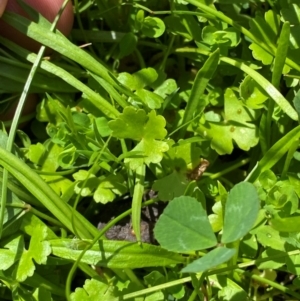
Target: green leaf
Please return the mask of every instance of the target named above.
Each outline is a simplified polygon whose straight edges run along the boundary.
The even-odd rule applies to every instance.
[[[45,264],[48,256],[51,252],[51,248],[49,242],[45,240],[47,236],[47,226],[37,225],[33,232],[28,250],[24,250],[21,257],[19,262],[15,269],[16,277],[18,281],[22,282],[28,277],[32,276],[34,272],[35,268],[33,260],[38,264]]]
[[[185,258],[178,254],[167,251],[160,247],[144,243],[142,246],[137,243],[133,243],[124,241],[119,241],[99,240],[98,244],[94,245],[91,249],[87,251],[83,257],[81,262],[98,266],[120,269],[129,268],[131,269],[155,266],[167,266],[173,264],[177,264],[185,262]],[[66,239],[57,239],[55,240],[49,240],[52,250],[52,254],[59,257],[74,261],[78,258],[84,248],[91,242],[90,240]]]
[[[289,3],[289,7],[285,8],[282,8],[281,13],[284,20],[290,22],[292,26],[293,25],[298,25],[300,22],[300,8],[298,4],[296,3]]]
[[[246,182],[242,182],[234,186],[230,191],[227,199],[225,208],[224,225],[222,239],[222,243],[228,243],[236,241],[241,238],[249,232],[253,226],[255,222],[259,212],[260,206],[260,201],[254,185]]]
[[[205,26],[202,31],[202,37],[204,42],[210,45],[214,45],[215,44],[227,47],[234,47],[238,45],[240,41],[240,34],[238,30],[232,27],[224,29],[225,30],[218,30],[218,28],[208,25],[210,26]]]
[[[172,199],[176,197],[182,196],[184,193],[188,183],[186,175],[180,173],[175,170],[174,172],[169,175],[155,181],[152,188],[156,191],[158,191],[158,196],[160,200],[167,201]]]
[[[134,152],[138,151],[143,154],[143,158],[126,158],[125,163],[130,163],[130,168],[135,169],[144,162],[147,164],[160,162],[162,160],[163,152],[166,152],[169,148],[168,143],[156,139],[163,139],[167,133],[164,128],[166,123],[164,118],[161,116],[156,116],[155,111],[151,111],[147,116],[145,110],[137,110],[132,107],[126,107],[118,119],[109,122],[109,126],[113,132],[112,135],[118,138],[129,138],[140,141],[132,150]]]
[[[162,103],[163,103],[163,98],[159,95],[153,92],[144,89],[140,89],[135,92],[135,93],[143,102],[145,104],[151,109],[158,109],[160,108]]]
[[[189,40],[201,41],[201,32],[199,26],[199,24],[195,17],[190,15],[172,15],[167,17],[164,19],[165,25],[166,23],[167,30],[176,35],[180,35]],[[185,6],[183,9],[186,10]]]
[[[117,297],[117,295],[113,286],[106,283],[98,277],[98,278],[87,279],[84,284],[83,288],[77,287],[75,292],[71,294],[70,299],[70,300],[75,301],[93,300],[94,301],[110,301],[116,297]]]
[[[185,252],[205,249],[216,245],[217,241],[211,227],[205,211],[200,203],[196,199],[186,196],[182,196],[171,201],[165,209],[156,224],[154,230],[155,237],[162,247],[168,250],[178,252]]]
[[[120,174],[110,174],[103,180],[101,180],[101,182],[97,188],[94,194],[94,200],[98,203],[107,204],[105,203],[110,202],[115,199],[117,195],[121,196],[127,192],[127,188],[126,183],[122,175]]]
[[[224,247],[219,247],[211,251],[199,259],[196,260],[189,264],[184,268],[180,271],[183,273],[195,273],[204,272],[218,266],[219,265],[226,262],[233,257],[237,250],[233,249],[229,249]]]
[[[208,217],[212,227],[213,231],[216,232],[220,231],[223,227],[223,208],[222,203],[220,200],[213,205],[212,210],[214,213],[209,215]]]
[[[253,231],[250,232],[256,235],[259,242],[261,244],[265,247],[270,247],[275,250],[279,250],[284,251],[285,249],[285,241],[280,237],[279,232],[270,226],[269,225],[266,225],[259,227]]]
[[[247,178],[248,181],[253,183],[258,178],[260,174],[267,170],[271,169],[282,157],[289,149],[291,146],[295,141],[296,140],[300,138],[300,126],[297,126],[289,132],[282,138],[273,145],[266,153],[263,157],[258,164],[249,175],[248,180]]]
[[[300,89],[299,89],[294,97],[293,102],[295,108],[299,116],[300,114]]]
[[[118,79],[123,85],[128,87],[129,88],[133,91],[141,89],[155,82],[158,77],[158,75],[157,71],[153,68],[149,67],[150,68],[145,68],[138,71],[132,74],[125,72],[119,74]]]
[[[161,36],[164,32],[165,30],[165,26],[164,22],[160,19],[156,17],[152,17],[148,16],[143,21],[141,30],[144,35],[151,38],[157,38]]]
[[[132,53],[135,49],[137,44],[138,39],[137,38],[133,33],[129,32],[130,33],[126,33],[122,38],[119,45],[120,51],[118,57],[120,59],[121,59],[126,56],[127,56]]]
[[[206,105],[207,104],[199,102],[199,98],[203,95],[208,83],[212,77],[218,65],[219,61],[219,49],[211,54],[202,67],[198,72],[194,81],[190,97],[187,104],[182,123],[184,124],[188,122],[192,119],[194,115],[203,111]]]
[[[258,109],[263,107],[263,104],[269,97],[267,93],[264,90],[251,76],[247,75],[240,85],[240,94],[243,99],[248,107],[254,109]]]
[[[279,31],[280,25],[280,18],[273,10],[269,10],[265,15],[264,19],[260,16],[255,17],[250,20],[250,28],[251,28],[250,32],[258,39],[269,49],[271,49],[270,52],[267,52],[256,43],[252,43],[249,47],[252,51],[253,57],[258,60],[262,61],[262,63],[266,65],[270,65],[273,61],[273,56],[269,53],[272,52],[272,48],[274,49],[277,40],[277,36]]]
[[[16,262],[20,259],[24,250],[24,242],[23,237],[22,235],[18,235],[15,237],[10,237],[9,240],[5,240],[5,242],[1,243],[0,256],[0,270],[6,270],[9,268]]]
[[[299,231],[300,223],[300,216],[298,215],[282,218],[278,215],[275,215],[270,221],[270,225],[276,230],[280,232],[297,232]]]
[[[270,170],[265,170],[264,172],[260,174],[259,179],[258,179],[260,183],[264,189],[268,190],[273,187],[276,183],[277,182],[277,178],[275,174]]]
[[[216,150],[220,154],[230,154],[233,149],[233,139],[241,149],[248,150],[258,144],[258,138],[256,126],[248,121],[252,120],[256,117],[254,111],[245,107],[237,98],[232,90],[228,88],[225,93],[225,120],[221,122],[210,121],[208,120],[204,123],[200,123],[197,131],[201,133],[201,135],[208,139],[211,139],[211,147]],[[206,116],[210,117],[207,112]]]

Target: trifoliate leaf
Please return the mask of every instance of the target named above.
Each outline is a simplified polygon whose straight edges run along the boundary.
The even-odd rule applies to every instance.
[[[260,201],[256,190],[253,184],[246,182],[241,182],[233,187],[229,192],[225,207],[224,223],[222,239],[222,243],[228,243],[236,241],[240,239],[250,231],[254,224],[258,216],[260,207]]]
[[[242,102],[238,100],[234,93],[231,89],[227,89],[225,95],[225,120],[219,122],[207,121],[199,124],[198,131],[206,138],[211,139],[211,147],[216,150],[220,154],[230,154],[233,149],[233,142],[234,140],[240,149],[244,150],[248,150],[258,144],[258,135],[256,125],[247,122],[256,118],[254,111],[243,106]]]
[[[132,107],[126,107],[121,115],[115,120],[109,122],[109,126],[113,132],[112,135],[118,138],[129,138],[140,142],[133,148],[132,152],[140,152],[142,156],[141,158],[126,158],[124,162],[129,162],[132,169],[135,169],[144,162],[147,164],[160,162],[164,153],[169,149],[168,143],[158,140],[164,139],[167,133],[165,129],[166,121],[162,116],[156,116],[155,110],[147,114],[144,110],[137,110]]]
[[[168,250],[178,252],[184,252],[205,249],[216,245],[217,241],[211,227],[205,211],[200,203],[194,198],[186,196],[180,196],[182,197],[176,198],[169,203],[160,217],[155,226],[154,231],[155,237],[162,247]]]

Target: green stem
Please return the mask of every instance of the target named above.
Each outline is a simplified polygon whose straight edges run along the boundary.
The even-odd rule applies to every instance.
[[[142,165],[137,168],[136,171],[136,180],[134,188],[133,196],[132,201],[132,225],[136,238],[138,242],[141,242],[141,233],[140,229],[141,223],[141,210],[144,191],[144,181],[146,172],[146,168],[144,163],[142,163]]]
[[[168,45],[168,48],[165,50],[163,50],[163,55],[164,53],[163,59],[159,67],[159,70],[164,70],[166,65],[167,59],[171,51],[171,49],[173,45],[175,39],[175,35],[171,35],[171,37],[170,41]]]
[[[279,284],[264,277],[261,277],[255,274],[250,273],[243,270],[237,270],[237,272],[241,273],[250,277],[254,280],[261,283],[272,287],[284,293],[292,296],[296,298],[298,299],[296,300],[300,300],[300,294],[296,292],[285,286]]]
[[[215,179],[225,175],[226,174],[248,163],[251,160],[248,158],[246,159],[244,159],[238,162],[223,170],[217,173],[215,173],[209,176],[210,179]],[[206,174],[205,172],[204,175]]]

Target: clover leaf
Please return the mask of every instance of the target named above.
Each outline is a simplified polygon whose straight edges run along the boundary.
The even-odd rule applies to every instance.
[[[164,152],[168,151],[169,147],[167,143],[159,140],[163,140],[167,133],[165,129],[166,122],[163,116],[157,116],[155,110],[147,114],[144,110],[137,110],[132,107],[126,107],[123,112],[116,120],[110,121],[108,125],[112,131],[113,136],[121,139],[128,138],[139,142],[132,150],[132,152],[138,152],[142,154],[142,158],[126,158],[124,161],[130,163],[130,168],[135,169],[143,163],[143,162],[147,164],[161,162]]]
[[[244,106],[242,102],[238,100],[235,94],[231,89],[227,89],[224,96],[225,100],[225,119],[220,121],[214,117],[211,121],[207,118],[204,123],[200,123],[197,131],[205,137],[211,139],[211,147],[216,150],[220,154],[230,154],[233,149],[233,142],[234,140],[240,149],[244,150],[248,150],[258,144],[258,138],[257,129],[255,125],[248,121],[254,121],[256,117],[255,111]],[[207,112],[206,117],[210,117],[211,113]]]

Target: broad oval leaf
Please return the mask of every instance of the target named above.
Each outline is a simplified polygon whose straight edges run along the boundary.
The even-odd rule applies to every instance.
[[[208,270],[228,261],[228,260],[232,258],[236,251],[235,249],[229,249],[224,247],[220,247],[213,250],[207,254],[200,258],[187,265],[187,266],[180,271],[183,273],[194,273],[203,272]]]
[[[260,207],[260,203],[258,195],[256,190],[253,184],[247,182],[243,182],[234,186],[232,190],[229,193],[225,207],[224,226],[223,230],[222,243],[228,243],[233,242],[241,238],[249,232],[253,226],[255,222],[259,212]]]
[[[205,249],[216,245],[217,241],[212,229],[205,211],[200,203],[195,198],[184,196],[173,199],[168,205],[159,219],[154,229],[155,237],[162,247],[168,250],[178,252],[182,252]]]

